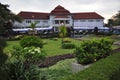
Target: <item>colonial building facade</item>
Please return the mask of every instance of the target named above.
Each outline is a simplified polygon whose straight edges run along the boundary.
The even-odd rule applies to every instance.
[[[14,24],[14,28],[19,29],[25,29],[29,28],[30,24],[34,22],[37,22],[36,29],[49,29],[53,28],[54,30],[54,32],[58,32],[59,30],[59,26],[64,24],[67,27],[72,27],[74,29],[94,29],[96,27],[100,28],[103,27],[104,21],[104,17],[103,17],[95,12],[91,12],[77,13],[71,13],[70,11],[59,5],[53,9],[50,13],[38,12],[30,12],[22,11],[17,15],[23,18],[24,19],[22,23],[15,22]]]

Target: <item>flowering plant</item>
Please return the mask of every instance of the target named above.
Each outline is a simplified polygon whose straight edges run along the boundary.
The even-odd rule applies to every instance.
[[[27,47],[23,48],[22,53],[23,57],[29,61],[33,61],[42,60],[45,56],[46,55],[42,52],[40,47],[36,47],[32,46],[31,47]]]

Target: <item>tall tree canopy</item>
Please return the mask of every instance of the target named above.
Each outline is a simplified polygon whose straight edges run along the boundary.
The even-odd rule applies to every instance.
[[[22,19],[18,16],[11,12],[12,11],[8,9],[9,5],[0,3],[0,34],[2,34],[6,31],[10,32],[9,31],[11,28],[12,30],[12,25],[14,21],[22,22],[21,21]]]
[[[109,27],[116,26],[120,25],[120,11],[117,11],[119,12],[114,15],[113,16],[111,19],[108,19],[108,23],[105,25]]]

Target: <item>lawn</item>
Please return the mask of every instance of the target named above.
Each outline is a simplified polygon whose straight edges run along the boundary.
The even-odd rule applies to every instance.
[[[64,77],[72,74],[71,69],[71,63],[77,61],[74,59],[68,59],[64,60],[57,62],[58,63],[50,67],[46,68],[42,68],[42,70],[40,67],[41,72],[42,71],[41,75],[46,76],[47,80],[62,80],[60,79]],[[57,38],[57,41],[56,39],[52,39],[48,38],[50,39],[43,39],[44,44],[45,43],[42,49],[43,50],[46,52],[47,56],[52,56],[61,54],[72,53],[74,52],[74,49],[62,49],[61,46],[61,38]],[[100,37],[93,35],[87,35],[81,38],[75,38],[77,39],[70,38],[71,42],[72,43],[76,45],[77,46],[79,46],[81,41],[85,40],[98,39],[105,37],[106,36],[98,36]],[[19,41],[7,41],[7,46],[4,50],[5,53],[10,54],[12,51],[14,46],[20,46]],[[114,36],[108,36],[108,38],[112,39],[110,40],[119,41],[120,39],[120,37],[116,36],[118,37]],[[120,47],[117,45],[113,45],[112,48],[114,49]]]
[[[61,54],[72,53],[74,52],[74,49],[62,49],[61,46],[61,38],[57,38],[57,40],[53,39],[43,39],[43,41],[45,44],[43,48],[41,49],[44,50],[47,55],[48,56],[52,56]],[[70,38],[71,42],[72,43],[76,45],[77,46],[79,46],[81,41],[84,40],[99,39],[104,37],[106,36],[98,36],[100,37],[93,35],[87,35],[85,36],[81,37],[83,38],[78,38],[76,39]],[[7,46],[4,50],[5,53],[10,54],[8,53],[12,52],[14,46],[20,46],[19,43],[19,41],[7,41]],[[120,40],[120,38],[116,36],[109,36],[107,37],[115,41],[116,41]],[[117,48],[120,46],[114,45],[113,44],[113,49]]]
[[[44,45],[44,46],[43,50],[49,55],[47,56],[59,55],[60,54],[73,53],[74,51],[74,49],[62,49],[61,46],[61,39],[59,37],[58,40],[46,39],[43,40],[47,43]],[[80,41],[72,39],[71,38],[72,43],[76,44],[74,45],[79,45],[80,43]]]
[[[59,37],[57,40],[51,39],[43,39],[43,41],[45,44],[42,49],[47,55],[48,56],[52,56],[61,54],[72,53],[74,52],[74,49],[62,49],[61,46],[61,40]],[[10,54],[8,53],[12,52],[14,46],[20,46],[19,41],[7,41],[7,46],[4,50],[5,53]],[[79,45],[80,43],[80,41],[79,40],[71,39],[70,39],[72,43],[76,44],[74,45]]]

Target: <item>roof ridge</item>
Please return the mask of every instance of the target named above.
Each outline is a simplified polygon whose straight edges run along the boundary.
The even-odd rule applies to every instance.
[[[47,12],[40,12],[28,11],[21,11],[18,13],[46,13],[51,14]]]

